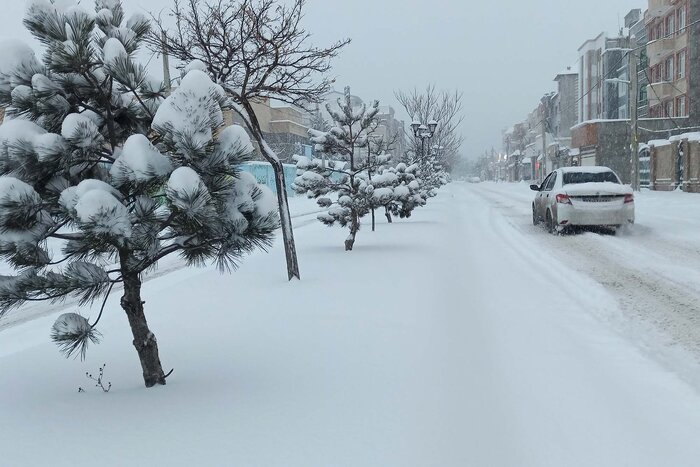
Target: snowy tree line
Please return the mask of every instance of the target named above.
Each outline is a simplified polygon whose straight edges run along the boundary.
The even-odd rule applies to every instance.
[[[44,49],[40,58],[28,46],[11,40],[0,48],[0,104],[7,116],[0,128],[0,257],[16,269],[16,275],[0,277],[0,316],[31,301],[60,302],[71,296],[81,305],[100,304],[99,314],[92,322],[78,313],[65,313],[56,320],[50,336],[66,355],[85,356],[86,347],[101,338],[97,327],[111,292],[122,290],[121,306],[127,317],[147,387],[165,384],[168,375],[161,364],[156,337],[147,324],[142,293],[142,275],[167,256],[179,255],[190,265],[216,264],[221,271],[232,271],[245,254],[270,245],[275,231],[281,226],[289,278],[300,277],[281,162],[264,136],[252,104],[258,98],[273,98],[297,105],[316,101],[329,90],[329,79],[313,80],[330,69],[330,61],[348,41],[341,41],[325,49],[307,46],[308,34],[300,25],[304,0],[281,4],[273,0],[219,2],[175,1],[176,30],[169,32],[161,22],[137,13],[127,18],[120,0],[95,0],[93,10],[76,1],[30,0],[23,23]],[[390,223],[393,216],[409,217],[415,208],[424,204],[448,178],[435,154],[407,153],[391,157],[391,142],[377,136],[378,102],[357,109],[351,106],[348,90],[336,109],[328,108],[335,123],[311,133],[320,158],[298,159],[299,175],[293,189],[316,198],[325,211],[319,218],[328,225],[338,224],[350,229],[346,249],[352,249],[363,218],[381,209]],[[145,46],[165,50],[187,65],[180,85],[171,93],[169,84],[152,78],[135,56]],[[255,152],[250,134],[276,172],[277,196],[238,168]],[[232,109],[245,124],[225,126],[223,114]]]
[[[379,102],[375,101],[370,105],[353,106],[349,87],[346,87],[343,99],[338,99],[337,108],[328,104],[326,109],[334,122],[328,131],[309,130],[316,153],[324,156],[311,158],[299,156],[297,164],[298,174],[293,186],[296,192],[315,199],[324,210],[317,218],[328,226],[339,225],[350,230],[344,248],[348,251],[353,249],[362,218],[371,214],[372,231],[375,231],[375,211],[382,208],[390,224],[393,215],[403,218],[410,217],[414,208],[426,205],[427,199],[436,195],[436,190],[448,181],[447,174],[432,153],[425,155],[410,151],[393,161],[390,152],[393,141],[386,141],[384,136],[377,133]]]

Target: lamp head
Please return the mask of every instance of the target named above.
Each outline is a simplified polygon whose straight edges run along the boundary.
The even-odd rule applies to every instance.
[[[410,125],[413,132],[414,136],[417,136],[418,134],[418,130],[419,130],[421,125],[419,121],[414,120]]]
[[[429,130],[431,134],[434,134],[438,126],[438,122],[435,120],[431,120],[428,124]]]

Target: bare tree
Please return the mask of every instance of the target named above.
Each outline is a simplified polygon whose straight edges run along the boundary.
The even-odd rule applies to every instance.
[[[310,34],[300,25],[306,0],[293,0],[285,2],[278,0],[176,0],[171,14],[175,17],[175,26],[169,29],[160,18],[155,18],[158,29],[151,34],[149,41],[154,50],[162,50],[185,63],[201,61],[212,78],[222,86],[231,98],[233,110],[242,120],[250,133],[259,146],[263,156],[271,165],[274,170],[289,280],[300,276],[286,191],[282,162],[266,140],[253,105],[256,101],[269,98],[302,107],[321,101],[322,96],[330,90],[332,81],[323,75],[330,70],[330,61],[350,40],[341,40],[326,48],[319,48],[309,44]]]
[[[463,106],[463,94],[457,91],[451,92],[436,90],[435,85],[428,85],[424,91],[419,91],[414,88],[411,92],[395,91],[395,97],[413,119],[427,124],[431,119],[440,122],[436,132],[431,140],[432,152],[441,164],[448,172],[452,170],[459,156],[459,150],[464,138],[458,133],[458,129],[464,118],[461,113]],[[420,153],[420,144],[411,134],[407,134],[409,152],[416,158]]]

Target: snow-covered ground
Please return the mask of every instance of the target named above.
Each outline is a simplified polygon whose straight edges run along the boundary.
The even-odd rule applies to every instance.
[[[20,310],[14,310],[6,314],[0,321],[0,330],[43,316],[54,313],[57,306],[46,302],[38,302],[24,307]],[[290,198],[290,213],[296,226],[303,226],[316,222],[316,216],[321,210],[313,199],[302,197]],[[157,278],[183,268],[186,266],[186,262],[177,256],[171,255],[160,261],[156,270],[147,273],[145,279],[147,281]],[[0,275],[12,275],[16,273],[11,266],[4,261],[0,261]],[[59,240],[49,239],[49,251],[60,251],[63,242]],[[72,305],[79,301],[70,298],[65,304]]]
[[[0,465],[79,465],[410,466],[694,466],[700,457],[700,400],[695,345],[698,283],[693,268],[700,256],[700,241],[696,239],[700,197],[675,193],[645,193],[637,198],[638,225],[617,237],[589,233],[555,238],[530,225],[530,193],[525,185],[485,184],[452,184],[409,220],[380,225],[374,234],[366,227],[359,233],[355,252],[343,252],[344,230],[322,227],[309,216],[297,217],[297,238],[303,281],[286,283],[282,247],[248,258],[237,273],[226,277],[208,269],[177,269],[150,280],[144,287],[147,317],[158,338],[164,367],[176,369],[165,387],[145,390],[127,324],[115,295],[101,321],[104,343],[89,349],[86,362],[63,359],[47,338],[54,316],[44,316],[0,330]],[[111,391],[105,395],[83,376],[104,364]]]

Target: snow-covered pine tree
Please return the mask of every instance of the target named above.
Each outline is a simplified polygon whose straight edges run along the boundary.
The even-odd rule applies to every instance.
[[[371,212],[371,220],[372,230],[374,233],[376,221],[375,216],[375,211],[379,209],[383,209],[388,213],[388,207],[395,199],[394,189],[397,185],[397,176],[383,166],[378,166],[376,172],[368,169],[368,180],[372,187],[372,196],[367,198]],[[387,161],[391,156],[385,155],[379,155]],[[388,216],[388,222],[392,222]]]
[[[448,183],[449,176],[435,156],[431,154],[426,158],[417,160],[415,173],[420,183],[422,196],[426,199],[437,195],[437,190]]]
[[[371,212],[371,228],[374,233],[376,226],[376,220],[375,211],[381,208],[385,209],[394,199],[393,189],[397,179],[388,171],[386,166],[393,157],[388,151],[392,149],[395,139],[391,141],[387,141],[382,134],[371,134],[368,138],[366,149],[366,170],[368,181],[371,186],[371,195],[367,199]]]
[[[386,216],[391,223],[391,215],[397,216],[401,218],[409,218],[416,207],[424,206],[426,201],[421,191],[421,186],[417,178],[415,172],[419,169],[417,164],[409,166],[402,162],[393,167],[388,168],[387,171],[394,175],[394,199],[387,207]]]
[[[11,44],[0,47],[0,104],[7,109],[8,118],[0,127],[0,256],[16,268],[18,275],[0,278],[0,315],[29,301],[60,301],[73,296],[81,306],[103,299],[99,315],[93,323],[75,312],[60,316],[54,325],[51,336],[67,355],[84,354],[87,344],[99,337],[95,327],[101,316],[107,297],[115,287],[123,287],[122,307],[127,316],[147,387],[166,383],[155,336],[148,327],[141,297],[141,275],[167,255],[178,254],[191,266],[213,261],[223,270],[230,270],[245,253],[269,244],[278,222],[274,195],[236,167],[252,153],[252,145],[242,127],[223,127],[222,107],[226,99],[222,89],[200,71],[191,71],[166,100],[163,84],[150,79],[134,57],[149,28],[149,21],[139,14],[126,18],[120,0],[96,0],[94,13],[68,1],[31,0],[23,23],[46,48],[41,63],[27,46]]]
[[[356,235],[360,228],[360,219],[369,213],[374,205],[381,200],[383,206],[391,201],[391,188],[375,190],[370,179],[370,174],[376,171],[385,161],[383,153],[377,154],[371,141],[375,137],[378,125],[377,116],[379,109],[379,102],[375,100],[369,108],[365,105],[358,107],[353,106],[349,87],[346,87],[344,98],[338,100],[338,110],[327,104],[327,109],[334,122],[334,126],[327,132],[310,130],[311,139],[315,146],[315,151],[324,155],[326,159],[299,157],[297,165],[298,175],[293,186],[296,192],[316,199],[319,205],[327,210],[317,218],[325,224],[331,226],[336,224],[349,228],[350,232],[345,242],[346,252],[353,249]],[[334,200],[325,195],[333,196]]]
[[[428,199],[437,196],[438,189],[449,182],[449,175],[445,170],[442,164],[432,153],[422,156],[420,152],[414,149],[410,149],[403,154],[400,162],[406,166],[405,171],[413,175],[419,184],[418,195],[423,201],[419,206],[425,205]]]
[[[283,165],[263,130],[262,117],[256,109],[259,101],[269,99],[303,107],[319,101],[331,90],[332,78],[323,75],[330,71],[330,62],[350,40],[341,40],[327,47],[318,47],[310,44],[310,34],[305,28],[304,14],[307,0],[183,0],[174,2],[170,14],[174,19],[174,28],[164,22],[155,21],[159,30],[150,36],[152,50],[159,52],[164,51],[184,63],[199,61],[204,64],[209,76],[223,86],[231,100],[233,111],[241,120],[258,145],[262,157],[272,166],[279,205],[282,239],[284,246],[289,280],[301,278],[289,207]]]

